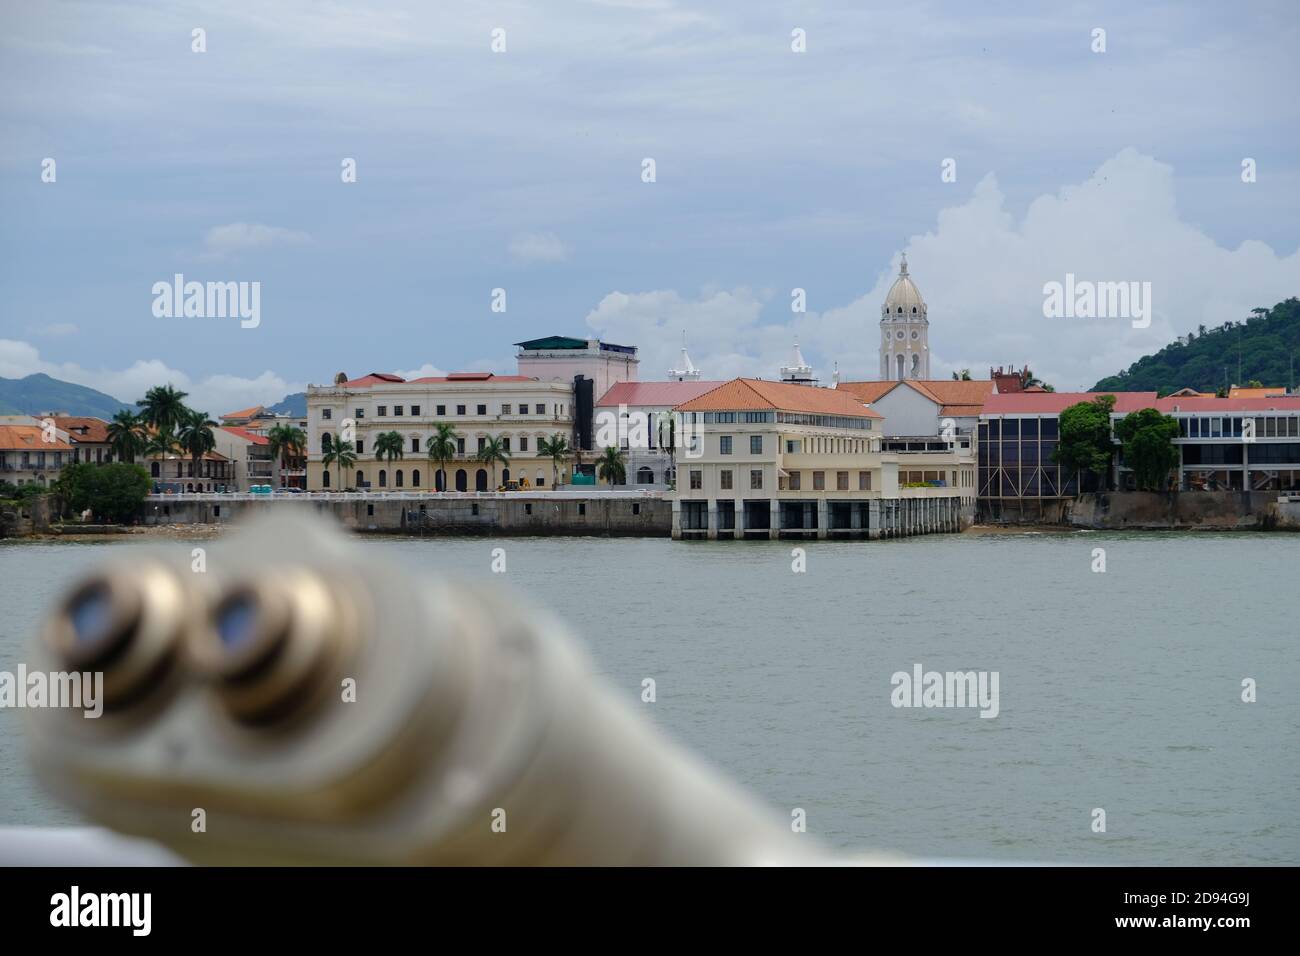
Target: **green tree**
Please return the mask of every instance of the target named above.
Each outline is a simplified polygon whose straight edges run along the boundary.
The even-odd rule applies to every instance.
[[[443,423],[434,423],[434,433],[426,441],[427,454],[430,460],[437,463],[439,472],[442,477],[442,489],[447,491],[446,474],[446,467],[448,462],[452,460],[457,453],[457,441],[460,436],[451,424]]]
[[[332,442],[322,455],[322,465],[327,470],[332,465],[336,465],[338,470],[338,490],[343,490],[342,473],[344,468],[350,469],[356,462],[355,448],[352,442],[339,439]]]
[[[491,488],[496,489],[498,486],[496,482],[496,464],[507,465],[511,456],[505,449],[504,443],[501,437],[489,435],[485,438],[483,448],[478,452],[477,459],[481,462],[489,464],[492,470],[492,483]]]
[[[960,370],[960,375],[956,370],[952,374],[952,379],[958,381],[971,381],[972,379],[971,372],[969,368]]]
[[[1059,417],[1059,442],[1052,459],[1069,473],[1090,473],[1096,475],[1101,487],[1105,489],[1114,449],[1111,433],[1110,415],[1117,399],[1112,395],[1101,395],[1088,402],[1081,402],[1063,409]]]
[[[136,456],[143,453],[148,443],[142,419],[128,409],[122,409],[116,413],[107,426],[107,437],[114,456],[120,461],[133,463]]]
[[[597,477],[604,480],[610,485],[624,484],[626,479],[626,469],[624,453],[614,446],[608,446],[597,461]]]
[[[558,476],[559,468],[564,461],[571,456],[571,449],[567,439],[564,435],[557,433],[548,439],[544,437],[538,441],[538,451],[540,455],[551,458],[553,465],[553,489],[559,486]]]
[[[183,409],[176,438],[176,445],[191,457],[191,476],[196,479],[202,478],[201,463],[203,455],[214,450],[216,445],[213,429],[217,426],[216,422],[209,419],[205,412]]]
[[[56,484],[56,491],[60,498],[64,509],[79,512],[90,509],[95,518],[115,523],[129,523],[138,515],[151,487],[151,480],[144,468],[132,463],[116,462],[102,465],[78,463],[64,467]]]
[[[1138,490],[1161,491],[1168,487],[1170,472],[1178,465],[1179,453],[1173,441],[1179,436],[1179,426],[1177,420],[1150,407],[1130,413],[1116,423],[1115,433],[1122,443],[1123,462],[1133,473]]]
[[[302,457],[307,445],[307,435],[301,428],[281,423],[274,426],[267,432],[268,448],[273,459],[279,459],[282,471],[289,462],[297,463]]]
[[[187,397],[187,393],[179,391],[169,384],[150,388],[139,404],[143,420],[160,432],[169,435],[174,434],[185,416],[187,410],[183,400]]]
[[[376,461],[386,459],[390,467],[394,461],[404,457],[404,441],[402,435],[396,431],[389,431],[378,434],[374,444],[374,453]]]

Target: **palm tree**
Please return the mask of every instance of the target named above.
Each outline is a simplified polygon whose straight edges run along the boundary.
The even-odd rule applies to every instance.
[[[538,440],[538,455],[551,458],[553,463],[553,489],[559,486],[558,477],[559,468],[563,461],[570,457],[571,451],[567,439],[564,435],[557,433],[548,439],[544,437]]]
[[[295,460],[300,459],[307,444],[307,434],[300,428],[284,424],[276,424],[267,433],[269,450],[273,459],[279,458],[282,470],[286,465],[286,459]]]
[[[427,439],[426,446],[429,459],[439,465],[438,470],[442,477],[442,490],[447,490],[446,477],[446,468],[447,462],[453,459],[457,452],[457,440],[459,436],[452,425],[444,423],[434,423],[435,433]],[[435,488],[437,483],[435,479]]]
[[[183,401],[187,394],[179,391],[168,385],[151,387],[147,392],[145,398],[138,403],[143,420],[165,434],[174,434],[184,418],[187,411]]]
[[[625,457],[622,451],[614,446],[608,446],[597,462],[597,477],[603,479],[610,485],[625,483],[626,477]]]
[[[390,468],[394,460],[404,458],[403,437],[398,431],[390,431],[379,434],[376,438],[374,448],[375,460],[387,459]]]
[[[339,480],[337,489],[342,490],[342,469],[351,468],[356,462],[355,448],[352,442],[339,439],[332,442],[327,450],[322,455],[322,466],[327,469],[333,464],[337,464]]]
[[[119,461],[133,463],[136,456],[143,452],[147,442],[142,419],[128,409],[123,409],[116,413],[107,427],[107,436],[114,455]]]
[[[174,441],[178,447],[188,453],[191,459],[191,477],[196,479],[201,478],[201,460],[203,455],[215,449],[215,437],[212,430],[218,424],[209,419],[205,412],[183,409],[183,413],[179,421],[179,430]]]
[[[488,435],[484,441],[484,445],[479,451],[477,456],[478,460],[491,466],[492,470],[492,487],[496,489],[496,466],[499,461],[503,466],[509,463],[510,455],[505,449],[504,443],[501,437]]]

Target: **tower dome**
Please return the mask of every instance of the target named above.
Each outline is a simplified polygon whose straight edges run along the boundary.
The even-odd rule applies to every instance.
[[[900,273],[888,291],[881,309],[880,338],[881,378],[885,380],[926,379],[930,378],[930,356],[928,346],[928,310],[924,300],[909,273],[905,252],[901,258]]]

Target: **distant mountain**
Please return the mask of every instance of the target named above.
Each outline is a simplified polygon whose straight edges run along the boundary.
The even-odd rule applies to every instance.
[[[1145,356],[1117,375],[1104,378],[1094,386],[1093,391],[1158,391],[1164,394],[1186,387],[1210,393],[1228,384],[1245,385],[1254,379],[1268,387],[1292,385],[1292,358],[1300,359],[1300,300],[1292,296],[1270,309],[1254,309],[1251,317],[1242,322],[1229,321],[1218,327],[1208,329],[1203,326],[1153,355]]]
[[[268,407],[270,411],[277,414],[284,414],[299,417],[305,417],[307,413],[307,399],[305,391],[288,395],[280,402]]]
[[[0,378],[0,414],[13,415],[29,415],[53,411],[65,412],[72,416],[89,416],[109,420],[117,411],[136,407],[91,388],[55,379],[43,373],[36,373],[21,379]]]

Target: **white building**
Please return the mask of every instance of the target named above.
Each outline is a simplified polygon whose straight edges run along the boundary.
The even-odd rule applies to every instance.
[[[673,484],[676,451],[671,445],[679,437],[673,424],[673,410],[676,406],[705,394],[725,383],[694,380],[676,380],[667,382],[625,382],[614,385],[596,403],[596,441],[598,453],[603,438],[613,437],[626,456],[627,483],[641,488],[661,489]]]

